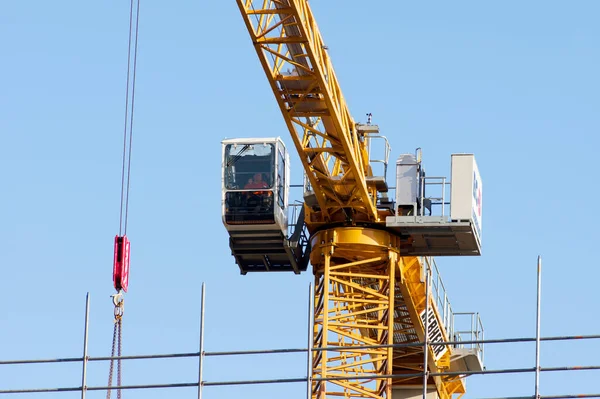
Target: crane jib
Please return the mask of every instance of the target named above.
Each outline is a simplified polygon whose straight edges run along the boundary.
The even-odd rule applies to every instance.
[[[280,108],[314,192],[319,211],[313,214],[308,210],[307,219],[322,222],[341,220],[352,220],[376,222],[380,220],[376,204],[376,188],[366,180],[371,170],[366,150],[367,142],[360,134],[347,106],[324,43],[310,9],[306,1],[284,1],[258,2],[238,0],[238,4],[260,60]]]

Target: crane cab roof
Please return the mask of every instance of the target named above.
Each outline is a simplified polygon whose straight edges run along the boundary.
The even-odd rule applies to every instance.
[[[278,136],[279,137],[257,138],[240,138],[226,139],[222,140],[222,145],[233,144],[255,144],[270,143],[274,143],[278,142],[285,146],[282,139]]]

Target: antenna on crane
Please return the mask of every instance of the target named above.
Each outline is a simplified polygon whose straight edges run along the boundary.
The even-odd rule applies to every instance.
[[[366,114],[367,118],[367,124],[370,125],[372,121],[372,113],[368,113]]]

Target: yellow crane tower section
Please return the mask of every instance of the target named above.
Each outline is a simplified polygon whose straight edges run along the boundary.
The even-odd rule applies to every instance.
[[[374,176],[369,157],[369,140],[380,132],[376,125],[356,123],[351,116],[314,17],[306,0],[237,0],[240,11],[309,181],[304,193],[304,222],[310,236],[310,260],[315,278],[314,293],[314,346],[312,368],[312,397],[321,399],[337,397],[368,398],[408,398],[420,396],[425,384],[430,395],[444,399],[465,393],[464,375],[448,376],[432,376],[422,373],[466,369],[468,354],[449,346],[430,344],[425,355],[424,345],[413,345],[425,341],[426,331],[430,343],[452,340],[443,312],[429,296],[425,276],[431,271],[432,257],[404,256],[403,247],[426,236],[407,226],[400,213],[395,206],[381,206],[381,198],[387,196],[388,187],[383,176]],[[445,226],[445,234],[456,229],[459,224]]]

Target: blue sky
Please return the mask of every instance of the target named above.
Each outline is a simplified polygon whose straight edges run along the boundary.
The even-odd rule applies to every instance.
[[[600,126],[600,3],[595,1],[463,2],[428,4],[387,1],[372,3],[311,1],[350,110],[359,122],[368,111],[392,145],[392,159],[421,146],[428,175],[449,175],[450,153],[474,152],[484,183],[483,256],[476,258],[437,258],[454,310],[481,312],[488,339],[535,336],[536,256],[543,256],[542,336],[597,333],[598,234],[595,201],[599,197],[597,155]],[[124,354],[188,352],[197,351],[201,284],[207,287],[205,346],[206,351],[298,347],[306,346],[306,312],[311,275],[241,275],[229,252],[227,235],[220,218],[220,143],[223,138],[281,136],[292,148],[289,136],[234,1],[142,1],[128,235],[132,242],[130,289],[125,299]],[[85,295],[91,292],[90,349],[91,356],[109,355],[112,335],[112,241],[118,230],[129,1],[84,2],[64,1],[3,2],[0,18],[0,163],[3,194],[0,200],[0,227],[3,310],[0,314],[0,359],[81,356]],[[305,376],[304,357],[292,356],[206,359],[206,381]],[[2,366],[0,389],[80,385],[79,365]],[[130,361],[124,364],[124,384],[192,381],[197,378],[197,360]],[[533,395],[533,374],[469,377],[467,398]],[[596,365],[599,342],[543,343],[541,366]],[[597,371],[542,374],[541,394],[597,393]],[[486,356],[488,370],[534,366],[533,344],[488,345]],[[305,397],[303,384],[205,389],[205,398]],[[90,365],[89,385],[105,385],[108,371],[105,363]],[[162,398],[166,391],[130,392],[125,397]],[[169,392],[170,397],[196,397],[190,388]],[[293,175],[299,176],[300,162],[292,157]],[[74,399],[78,392],[45,396]],[[88,393],[89,398],[102,398],[104,393]]]

